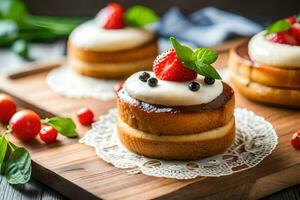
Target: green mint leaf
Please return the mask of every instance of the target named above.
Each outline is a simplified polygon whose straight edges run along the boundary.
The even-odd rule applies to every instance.
[[[26,149],[24,148],[18,148],[14,151],[13,151],[7,163],[6,169],[5,172],[5,176],[7,180],[10,184],[23,184],[27,183],[30,179],[31,175],[31,160],[30,155]]]
[[[188,68],[193,70],[200,75],[216,79],[221,79],[220,74],[219,76],[218,72],[210,65],[215,62],[218,57],[218,53],[215,51],[211,49],[205,48],[199,48],[194,51],[194,50],[179,43],[175,38],[171,37],[170,40],[176,52],[176,54],[184,65]]]
[[[76,126],[74,122],[71,118],[55,117],[54,117],[47,120],[47,123],[54,128],[60,133],[65,136],[68,137],[72,138],[73,137],[77,137],[78,135],[76,131]]]
[[[195,71],[199,74],[203,76],[208,77],[215,79],[221,79],[220,75],[218,73],[214,68],[214,67],[209,64],[204,63],[199,60],[200,61],[196,61],[196,64],[197,68],[195,68]]]
[[[300,14],[299,14],[295,16],[296,18],[296,22],[300,22]]]
[[[291,23],[285,20],[279,20],[275,22],[269,26],[268,26],[266,30],[267,30],[266,34],[268,35],[269,34],[281,32],[285,31],[289,29],[290,29],[291,25]]]
[[[7,150],[8,142],[5,136],[1,135],[0,138],[0,169],[1,169],[5,159],[5,157]]]
[[[17,40],[17,41],[13,43],[12,50],[15,54],[19,55],[20,57],[26,59],[24,58],[28,58],[29,47],[28,43],[24,40]]]
[[[218,57],[218,53],[215,51],[211,49],[205,48],[199,48],[197,49],[196,49],[194,54],[196,58],[197,61],[200,61],[207,64],[211,64],[215,62],[216,61]]]
[[[158,20],[159,18],[159,16],[152,10],[151,9],[144,6],[138,5],[131,7],[126,11],[125,16],[125,21],[127,26],[139,27],[143,27],[148,24],[152,23]]]
[[[21,0],[1,0],[0,3],[0,15],[5,19],[11,19],[19,23],[22,22],[27,14],[27,10],[25,5],[23,1]]]
[[[194,51],[190,48],[179,43],[174,37],[170,37],[170,40],[176,52],[176,54],[184,65],[188,68],[193,69],[194,69],[195,66],[193,58]]]
[[[16,22],[12,20],[0,20],[0,46],[7,46],[9,45],[17,39],[19,30],[18,26]]]

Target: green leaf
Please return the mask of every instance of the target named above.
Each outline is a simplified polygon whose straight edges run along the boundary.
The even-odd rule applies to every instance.
[[[18,32],[19,30],[18,26],[16,22],[12,20],[0,20],[0,46],[5,46],[9,45],[16,40],[18,36]]]
[[[208,77],[215,79],[221,79],[220,75],[218,73],[214,68],[214,67],[209,64],[204,63],[200,61],[196,61],[197,68],[195,68],[195,71],[199,74],[203,76]]]
[[[136,27],[143,27],[148,24],[152,23],[158,20],[159,18],[159,16],[151,9],[144,6],[138,5],[131,7],[126,11],[125,15],[125,19],[126,25]]]
[[[58,131],[58,132],[67,137],[77,137],[78,135],[76,131],[76,126],[74,122],[71,118],[55,117],[54,117],[47,120],[47,123]]]
[[[30,156],[28,152],[25,148],[18,148],[14,151],[13,151],[7,163],[7,166],[5,172],[5,176],[7,180],[10,184],[23,184],[27,183],[30,179],[31,175],[31,160]]]
[[[294,17],[296,17],[296,21],[299,22],[300,22],[300,14],[299,14]]]
[[[2,135],[0,137],[0,170],[4,162],[5,157],[7,150],[8,143],[6,137]]]
[[[22,23],[24,19],[27,14],[27,10],[25,5],[22,0],[1,0],[0,3],[0,15],[5,19],[11,19],[19,23]]]
[[[12,20],[0,20],[0,38],[7,36],[11,34],[16,35],[18,32],[18,26],[16,22]]]
[[[25,40],[18,40],[15,42],[14,43],[12,47],[12,51],[18,55],[23,58],[28,58],[29,45],[28,44]]]
[[[7,145],[6,152],[3,163],[2,164],[1,166],[0,164],[0,174],[4,174],[5,172],[5,171],[7,164],[8,161],[11,156],[11,155],[14,151],[14,150],[18,148],[19,147],[14,144],[10,142],[6,139]]]
[[[218,53],[215,51],[211,49],[205,48],[199,48],[194,51],[190,48],[183,45],[178,42],[175,38],[171,37],[170,40],[176,52],[176,54],[184,65],[186,67],[195,71],[200,75],[216,79],[221,79],[220,74],[219,76],[218,72],[210,65],[215,62],[218,57]]]
[[[218,53],[215,51],[211,49],[205,48],[199,48],[195,50],[195,54],[197,62],[198,61],[200,61],[207,64],[211,64],[215,62],[216,61],[218,57]]]
[[[190,48],[179,43],[174,37],[170,37],[170,40],[176,52],[176,54],[184,65],[189,68],[192,69],[195,67],[193,56],[194,55],[194,51]]]
[[[285,20],[279,20],[275,22],[269,26],[268,26],[266,30],[267,30],[267,34],[266,32],[267,36],[269,34],[281,32],[285,31],[289,29],[290,29],[291,25],[291,23]]]

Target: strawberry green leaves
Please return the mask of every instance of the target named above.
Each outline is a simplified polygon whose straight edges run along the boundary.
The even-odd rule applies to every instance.
[[[126,25],[128,26],[139,27],[143,27],[148,24],[152,23],[158,20],[159,18],[159,16],[152,10],[151,9],[144,6],[138,5],[137,5],[130,8],[126,11],[125,16]]]
[[[211,64],[215,62],[218,57],[218,56],[217,52],[211,49],[205,48],[198,48],[194,50],[190,48],[179,43],[175,38],[171,37],[170,40],[175,50],[177,55],[183,64],[188,68],[193,70],[199,74],[203,76],[215,79],[221,79],[220,75],[218,73]]]
[[[19,184],[23,184],[27,183],[30,179],[31,175],[31,160],[29,152],[24,148],[20,148],[15,145],[9,141],[8,140],[5,135],[0,135],[0,174],[4,174],[6,179],[9,183],[14,185]]]
[[[67,137],[71,138],[76,137],[78,136],[76,130],[76,126],[74,122],[71,118],[56,117],[52,117],[54,118],[46,119],[42,120],[42,122],[51,126],[56,129],[59,133]]]
[[[269,26],[267,27],[266,31],[266,35],[274,33],[282,32],[287,30],[291,28],[291,23],[286,20],[282,19],[283,20],[279,20],[275,22]]]

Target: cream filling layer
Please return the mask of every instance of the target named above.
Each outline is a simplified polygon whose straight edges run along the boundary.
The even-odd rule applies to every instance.
[[[137,72],[131,76],[125,81],[124,88],[129,95],[134,98],[142,101],[148,103],[167,106],[185,106],[196,105],[205,103],[209,103],[219,96],[223,91],[223,86],[222,81],[216,79],[214,85],[208,85],[204,84],[204,76],[199,76],[194,80],[200,83],[201,85],[199,90],[195,92],[190,90],[188,87],[189,82],[182,82],[166,81],[158,79],[158,83],[156,87],[151,87],[145,82],[139,81],[139,75],[143,72]],[[155,77],[155,73],[148,71],[151,77]]]
[[[217,128],[209,131],[193,134],[188,135],[170,136],[161,135],[161,136],[141,131],[137,129],[135,129],[131,127],[119,118],[118,119],[118,127],[124,130],[126,130],[126,133],[129,134],[134,137],[149,140],[153,140],[163,142],[193,142],[201,140],[209,140],[219,138],[224,136],[233,128],[235,124],[235,120],[233,116],[232,118],[227,124],[222,127]]]
[[[270,65],[275,66],[273,67],[292,68],[300,68],[300,48],[299,46],[295,46],[283,44],[280,44],[269,41],[265,38],[265,31],[263,31],[253,36],[249,42],[248,49],[249,55],[251,59],[259,63]]]
[[[155,36],[154,32],[140,28],[126,27],[122,29],[117,29],[107,30],[102,28],[98,26],[95,20],[90,20],[80,25],[76,28],[74,30],[71,34],[69,38],[72,43],[75,47],[85,49],[98,51],[109,52],[115,51],[126,50],[134,48],[142,45],[152,40]]]

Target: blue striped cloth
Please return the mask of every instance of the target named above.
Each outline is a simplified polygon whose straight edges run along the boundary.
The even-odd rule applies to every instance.
[[[173,7],[162,17],[160,21],[156,26],[157,31],[160,36],[160,45],[162,50],[170,48],[169,44],[168,39],[171,35],[185,43],[193,46],[202,47],[210,47],[222,42],[228,38],[234,35],[245,36],[252,35],[262,30],[264,28],[256,23],[244,17],[234,14],[220,10],[216,8],[210,7],[206,7],[195,12],[188,16],[184,16],[177,7]]]

